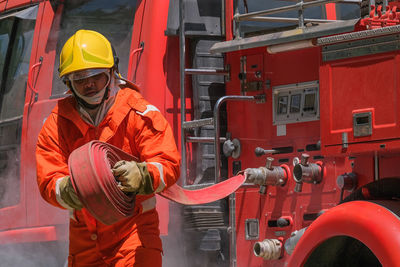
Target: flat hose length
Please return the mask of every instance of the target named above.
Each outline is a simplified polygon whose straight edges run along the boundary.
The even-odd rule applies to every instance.
[[[133,215],[135,203],[135,194],[125,194],[120,190],[111,170],[115,163],[121,160],[138,161],[134,156],[128,154],[116,147],[106,143],[98,141],[92,141],[72,151],[68,162],[71,179],[74,188],[83,205],[96,219],[105,224],[109,225]],[[175,202],[187,205],[197,205],[212,202],[223,198],[229,195],[235,191],[244,183],[245,179],[244,175],[237,175],[217,184],[204,188],[196,190],[186,190],[176,184],[171,186],[159,194],[164,197]]]

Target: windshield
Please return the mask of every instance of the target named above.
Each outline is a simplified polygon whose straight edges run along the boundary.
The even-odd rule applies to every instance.
[[[52,96],[64,94],[67,88],[61,81],[58,76],[59,59],[59,55],[64,44],[70,36],[80,29],[91,30],[97,31],[104,35],[111,43],[116,51],[119,59],[119,69],[122,75],[126,76],[127,71],[132,30],[136,5],[136,1],[128,0],[94,0],[90,1],[78,0],[73,1],[65,1],[63,14],[59,31],[53,34],[58,34],[56,57],[54,68],[53,87],[52,92]]]
[[[292,29],[298,27],[298,22],[286,22],[278,21],[280,22],[264,21],[263,22],[257,21],[242,21],[240,24],[240,33],[241,37],[246,37],[254,35],[267,33]],[[288,6],[296,4],[296,1],[270,0],[266,1],[252,0],[239,0],[239,13],[241,14],[271,9]],[[338,19],[344,20],[347,19],[360,18],[360,8],[356,5],[347,3],[345,4],[336,4],[336,12]],[[304,19],[326,19],[326,15],[325,4],[320,6],[316,6],[304,9]],[[268,17],[276,17],[298,19],[298,10],[291,10],[289,11],[266,15]]]

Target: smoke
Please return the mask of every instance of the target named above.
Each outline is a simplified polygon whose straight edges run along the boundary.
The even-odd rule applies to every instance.
[[[7,233],[7,231],[20,230],[15,227],[16,220],[18,220],[17,225],[23,225],[22,227],[34,228],[35,226],[24,224],[31,219],[26,217],[27,213],[26,207],[28,203],[21,203],[22,199],[28,201],[33,200],[32,195],[38,191],[27,188],[26,198],[21,198],[21,188],[22,186],[20,176],[20,154],[19,149],[13,149],[0,151],[0,232]],[[65,265],[67,259],[68,247],[68,243],[64,241],[41,242],[27,243],[18,242],[11,237],[10,240],[0,240],[0,267],[12,267],[16,266],[27,267],[50,266],[55,267]],[[5,217],[2,212],[7,209],[15,209],[17,213],[15,218]],[[27,172],[29,179],[35,179],[35,171],[31,170]],[[68,228],[67,219],[66,223],[63,227]]]
[[[41,267],[50,266],[55,267],[59,266],[62,267],[67,266],[67,253],[68,249],[66,243],[56,242],[49,242],[45,243],[28,243],[20,244],[0,245],[0,267],[12,267],[16,266],[27,267]]]
[[[176,203],[170,202],[169,209],[169,225],[168,236],[162,236],[163,248],[164,253],[163,260],[163,267],[185,267],[190,265],[186,261],[185,256],[184,233],[183,229],[182,210],[182,206]]]
[[[11,150],[0,151],[0,209],[6,207],[15,205],[19,203],[20,195],[20,179],[15,179],[20,176],[18,171],[19,155],[19,151],[13,149]]]
[[[221,227],[218,229],[210,227],[211,231],[219,231],[221,239],[220,245],[220,249],[215,249],[214,245],[218,246],[218,242],[207,243],[208,227],[203,228],[198,224],[193,224],[193,217],[201,216],[198,209],[206,210],[215,206],[218,202],[197,206],[183,206],[176,203],[170,202],[169,217],[169,225],[168,236],[162,236],[164,254],[163,259],[163,267],[201,267],[205,266],[210,267],[225,267],[229,266],[228,237],[225,227]],[[200,224],[205,223],[204,219],[200,219]]]

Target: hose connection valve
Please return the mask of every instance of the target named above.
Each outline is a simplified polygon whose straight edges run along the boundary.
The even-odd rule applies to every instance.
[[[289,174],[290,176],[290,171],[289,166],[283,164],[279,166],[272,166],[273,158],[269,157],[268,156],[265,167],[253,168],[247,168],[244,173],[245,173],[246,179],[247,182],[255,184],[260,185],[260,193],[264,194],[266,190],[266,186],[270,185],[275,186],[283,186],[286,184]]]
[[[311,157],[307,154],[302,154],[301,160],[300,163],[299,163],[294,166],[293,173],[293,177],[296,183],[296,185],[294,191],[297,192],[301,192],[303,183],[317,184],[321,182],[323,174],[322,170],[323,170],[322,162],[310,163],[309,162],[309,157]]]
[[[276,239],[266,239],[260,242],[256,242],[253,247],[253,251],[256,257],[261,257],[265,260],[275,260],[280,258],[281,257],[282,249],[282,243],[280,240]]]
[[[284,245],[284,248],[286,252],[290,255],[292,254],[297,244],[304,233],[306,231],[307,227],[297,230],[291,233],[291,237],[287,239]]]

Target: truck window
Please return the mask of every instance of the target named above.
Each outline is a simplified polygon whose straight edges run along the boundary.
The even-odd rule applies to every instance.
[[[262,21],[264,22],[256,21],[244,21],[240,23],[240,33],[241,37],[248,37],[254,35],[262,34],[293,29],[298,27],[298,22],[282,22]],[[269,1],[248,0],[246,1],[239,0],[238,10],[240,14],[272,9],[296,4],[297,1],[267,0]],[[343,20],[347,19],[360,18],[360,9],[358,5],[346,3],[347,4],[336,4],[336,10],[337,18]],[[304,9],[304,19],[326,19],[325,14],[325,9],[324,5]],[[284,12],[266,15],[266,17],[294,18],[298,19],[298,14],[297,10],[292,10]]]
[[[27,78],[28,74],[31,49],[35,24],[32,17],[9,16],[0,20],[0,106],[0,208],[11,206],[19,203],[20,195],[20,184],[19,173],[20,153],[22,118],[24,108]],[[37,8],[34,11],[34,17],[36,17]]]
[[[70,36],[80,29],[92,30],[97,31],[104,35],[113,45],[119,59],[119,69],[122,75],[126,76],[128,65],[132,29],[134,20],[134,16],[136,8],[136,1],[126,0],[115,0],[111,1],[97,0],[79,0],[75,1],[65,1],[61,23],[58,34],[56,57],[53,81],[52,96],[54,97],[62,95],[67,91],[67,88],[58,77],[59,55],[64,44]]]

